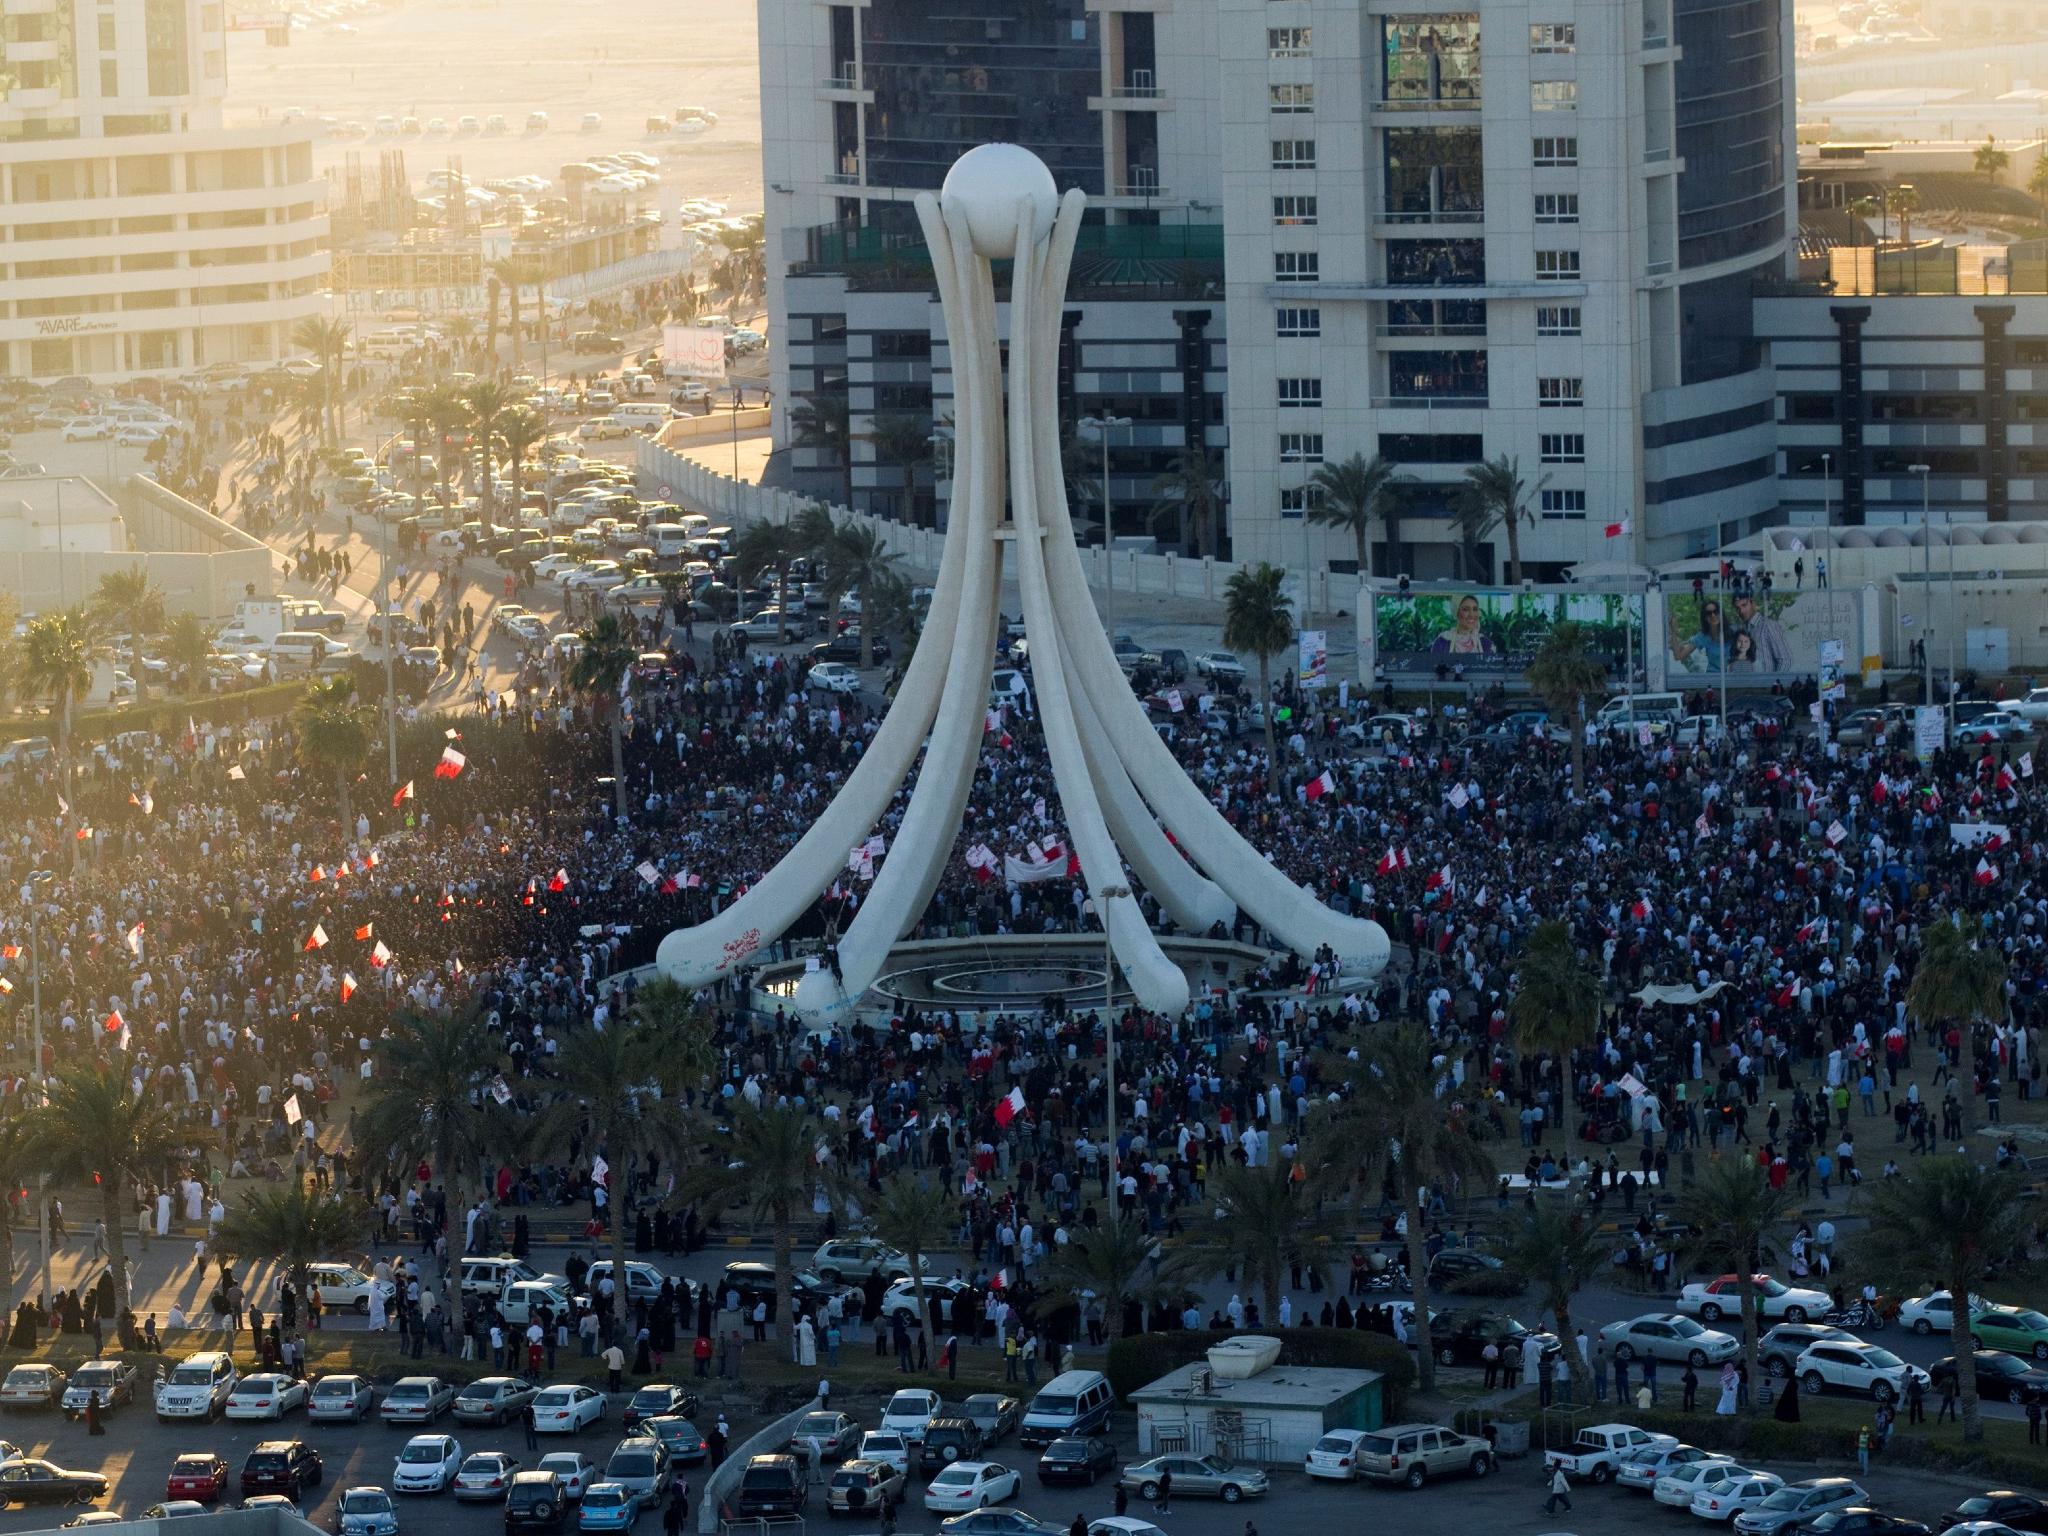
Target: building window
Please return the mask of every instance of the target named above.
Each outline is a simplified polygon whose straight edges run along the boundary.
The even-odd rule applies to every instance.
[[[1575,337],[1582,335],[1582,309],[1578,306],[1542,306],[1536,310],[1536,324],[1538,337]]]
[[[1270,110],[1276,114],[1303,114],[1311,112],[1314,106],[1314,85],[1305,84],[1276,84],[1269,86],[1269,98]]]
[[[1577,83],[1573,81],[1538,81],[1531,84],[1531,105],[1534,112],[1555,111],[1575,111],[1577,106]]]
[[[1582,489],[1545,489],[1540,492],[1540,514],[1546,520],[1583,520],[1586,514],[1586,492]]]
[[[1267,28],[1269,58],[1276,59],[1303,58],[1310,56],[1312,40],[1312,28],[1304,26]]]
[[[1271,141],[1271,165],[1274,170],[1304,169],[1311,170],[1316,169],[1316,145],[1314,139],[1285,139]]]
[[[1279,438],[1279,461],[1283,463],[1302,463],[1319,464],[1324,461],[1324,439],[1321,433],[1280,433]]]
[[[1533,140],[1533,160],[1536,167],[1572,167],[1578,165],[1578,138],[1574,137],[1538,137]]]
[[[100,93],[103,98],[112,99],[119,97],[118,66],[114,59],[103,59],[100,63]]]
[[[1313,195],[1275,195],[1273,199],[1273,221],[1276,226],[1311,226],[1318,223],[1318,198]]]
[[[1481,93],[1480,21],[1476,13],[1423,16],[1382,16],[1383,102],[1390,107],[1445,105],[1477,107]]]
[[[1277,380],[1277,403],[1280,408],[1296,408],[1319,407],[1323,404],[1322,380],[1318,378],[1284,377]]]
[[[1580,252],[1573,250],[1538,250],[1535,254],[1535,275],[1538,281],[1577,281],[1581,275]]]
[[[1388,354],[1389,395],[1395,399],[1478,406],[1488,404],[1488,354],[1483,351],[1403,351]]]
[[[1575,433],[1552,434],[1546,433],[1539,436],[1541,463],[1585,463],[1585,439],[1583,434]]]
[[[1534,219],[1537,224],[1577,224],[1579,220],[1579,196],[1575,193],[1539,193],[1534,195]]]
[[[1282,518],[1299,519],[1309,511],[1320,506],[1323,500],[1323,489],[1320,485],[1308,484],[1299,486],[1283,487],[1281,493],[1280,509]]]
[[[1540,407],[1551,408],[1576,408],[1584,406],[1583,379],[1575,377],[1539,377],[1538,402]]]
[[[103,13],[97,16],[98,47],[102,52],[111,53],[117,49],[116,19],[110,14]]]
[[[1313,306],[1280,307],[1276,312],[1276,335],[1281,338],[1296,337],[1317,337],[1321,336],[1320,309]]]
[[[1575,52],[1575,25],[1571,23],[1537,23],[1530,26],[1530,50],[1536,54],[1570,54]]]
[[[1319,254],[1314,252],[1276,252],[1274,258],[1275,281],[1283,283],[1300,283],[1319,281]]]

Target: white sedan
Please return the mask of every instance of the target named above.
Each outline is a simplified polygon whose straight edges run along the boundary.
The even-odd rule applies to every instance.
[[[1790,1287],[1768,1275],[1756,1274],[1750,1278],[1758,1317],[1768,1322],[1786,1321],[1800,1323],[1821,1318],[1832,1309],[1832,1300],[1826,1292],[1814,1289]],[[1675,1305],[1678,1311],[1697,1316],[1711,1326],[1725,1317],[1738,1320],[1741,1316],[1739,1277],[1727,1273],[1711,1281],[1691,1283],[1683,1288]]]
[[[1662,1506],[1689,1509],[1695,1493],[1701,1488],[1746,1470],[1723,1457],[1693,1462],[1670,1469],[1659,1477],[1652,1488],[1653,1499]]]
[[[890,1285],[881,1301],[882,1316],[892,1318],[900,1316],[915,1323],[918,1316],[916,1284],[914,1280],[906,1278]],[[943,1315],[950,1316],[952,1302],[967,1286],[967,1281],[951,1278],[926,1278],[923,1287],[927,1309],[935,1301],[943,1303],[945,1308]]]
[[[365,1316],[369,1310],[373,1278],[354,1265],[341,1263],[316,1263],[310,1267],[310,1287],[318,1296],[323,1308],[328,1310],[345,1309]],[[395,1296],[396,1286],[387,1280],[380,1285],[387,1303]]]
[[[859,675],[852,666],[836,662],[824,662],[813,666],[808,676],[808,686],[812,689],[845,695],[857,694],[861,685]]]
[[[463,1448],[454,1437],[441,1434],[413,1436],[403,1448],[396,1461],[392,1485],[394,1492],[441,1493],[450,1487],[463,1461]]]
[[[532,1406],[537,1431],[548,1433],[575,1433],[605,1419],[605,1396],[582,1384],[546,1387],[534,1400]]]
[[[925,1490],[924,1505],[929,1510],[945,1514],[960,1513],[999,1503],[1016,1496],[1020,1486],[1019,1474],[1015,1470],[994,1462],[956,1462],[940,1471]]]
[[[228,1419],[266,1419],[281,1420],[287,1411],[307,1406],[310,1390],[309,1383],[277,1373],[261,1373],[242,1378],[229,1395],[224,1408],[224,1417]]]
[[[593,1462],[581,1452],[570,1451],[549,1453],[542,1456],[534,1470],[555,1473],[562,1483],[565,1496],[571,1500],[580,1500],[587,1489],[596,1479],[598,1470]]]
[[[520,1469],[520,1462],[508,1454],[500,1452],[478,1452],[470,1455],[463,1461],[452,1485],[456,1500],[503,1501],[513,1476]]]
[[[1617,1469],[1615,1481],[1618,1485],[1647,1491],[1653,1490],[1657,1481],[1664,1473],[1685,1465],[1717,1459],[1714,1454],[1689,1444],[1680,1444],[1675,1446],[1653,1446],[1633,1452],[1622,1461]]]
[[[1951,1331],[1953,1320],[1953,1303],[1951,1293],[1946,1290],[1936,1290],[1924,1296],[1909,1299],[1901,1304],[1898,1314],[1898,1324],[1921,1336],[1939,1333],[1946,1335]],[[1989,1304],[1980,1296],[1972,1294],[1969,1299],[1972,1313],[1986,1309]]]
[[[1774,1473],[1739,1470],[1695,1490],[1690,1508],[1694,1516],[1731,1523],[1735,1515],[1755,1507],[1784,1484],[1784,1480]]]
[[[1731,1335],[1703,1327],[1686,1316],[1675,1314],[1652,1314],[1607,1325],[1601,1329],[1601,1336],[1608,1344],[1616,1362],[1629,1362],[1640,1356],[1699,1368],[1732,1360],[1741,1348]]]

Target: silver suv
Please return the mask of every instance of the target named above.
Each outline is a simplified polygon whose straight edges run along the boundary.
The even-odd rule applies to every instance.
[[[1358,1442],[1356,1475],[1369,1481],[1401,1484],[1416,1490],[1432,1478],[1462,1474],[1481,1478],[1493,1469],[1493,1456],[1487,1441],[1429,1423],[1391,1425],[1368,1433]]]

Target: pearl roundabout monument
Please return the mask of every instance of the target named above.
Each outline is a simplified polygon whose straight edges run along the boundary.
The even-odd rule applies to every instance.
[[[915,768],[916,784],[888,855],[838,948],[839,970],[800,960],[761,967],[759,983],[815,1025],[849,1021],[859,1006],[894,1012],[907,1003],[978,1013],[1034,1008],[1055,995],[1086,1007],[1114,998],[1117,969],[1139,1007],[1174,1015],[1190,1006],[1191,974],[1236,972],[1262,952],[1215,939],[1156,936],[1133,895],[1134,883],[1150,893],[1181,935],[1201,936],[1245,912],[1273,942],[1307,958],[1327,944],[1347,979],[1377,976],[1388,960],[1388,938],[1379,924],[1333,912],[1279,871],[1217,812],[1155,733],[1117,664],[1087,586],[1064,494],[1055,388],[1060,307],[1087,196],[1075,189],[1061,197],[1045,164],[1023,147],[990,143],[957,160],[937,196],[921,193],[915,205],[931,254],[951,349],[955,386],[954,508],[923,633],[876,735],[835,798],[773,870],[707,923],[667,934],[658,949],[658,969],[685,986],[703,985],[747,964],[794,925],[837,877]],[[981,748],[994,662],[1006,543],[1022,598],[1038,714],[1073,854],[1106,936],[1031,935],[899,943],[931,902],[957,839]],[[1007,395],[991,262],[1012,260]]]

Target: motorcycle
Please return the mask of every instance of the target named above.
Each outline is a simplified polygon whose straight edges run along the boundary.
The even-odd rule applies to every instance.
[[[1886,1318],[1878,1307],[1859,1297],[1848,1306],[1831,1310],[1820,1321],[1826,1325],[1850,1329],[1866,1329],[1872,1331],[1882,1331],[1886,1325]]]

